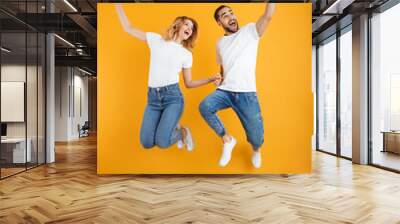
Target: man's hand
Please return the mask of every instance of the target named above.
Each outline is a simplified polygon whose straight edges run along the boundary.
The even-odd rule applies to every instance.
[[[223,80],[223,76],[222,78],[221,74],[217,73],[214,77],[215,78],[214,81],[215,86],[220,86]]]
[[[268,18],[271,19],[273,14],[274,14],[276,5],[275,3],[268,3],[266,7],[265,13],[266,13]]]

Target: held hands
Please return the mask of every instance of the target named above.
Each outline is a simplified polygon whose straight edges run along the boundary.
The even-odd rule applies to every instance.
[[[216,75],[211,78],[211,79],[214,83],[215,86],[220,86],[223,80],[223,76],[222,78],[221,74],[217,73]]]

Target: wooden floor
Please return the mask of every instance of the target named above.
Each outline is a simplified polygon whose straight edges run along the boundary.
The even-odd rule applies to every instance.
[[[178,176],[174,175],[142,176],[129,175],[103,176],[96,175],[96,139],[92,137],[80,141],[57,145],[56,163],[40,167],[0,181],[0,223],[174,223],[301,223],[400,223],[400,175],[372,167],[353,165],[348,161],[320,153],[314,153],[314,174],[284,177],[277,175],[228,175],[224,176],[200,175]]]
[[[382,152],[379,150],[375,150],[373,156],[373,160],[374,164],[380,165],[382,166],[391,168],[396,170],[400,170],[400,155],[398,154],[393,153],[389,152]]]
[[[2,179],[4,177],[10,176],[17,173],[22,172],[26,170],[25,166],[24,168],[1,168],[1,175]]]

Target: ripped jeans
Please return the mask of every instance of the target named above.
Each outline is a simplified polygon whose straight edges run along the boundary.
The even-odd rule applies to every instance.
[[[208,124],[220,137],[224,136],[226,133],[224,126],[217,114],[218,111],[229,108],[232,108],[238,116],[245,130],[248,142],[252,145],[255,150],[261,147],[264,141],[264,131],[263,120],[256,92],[233,92],[217,89],[215,92],[207,96],[200,104],[199,109],[201,114]]]

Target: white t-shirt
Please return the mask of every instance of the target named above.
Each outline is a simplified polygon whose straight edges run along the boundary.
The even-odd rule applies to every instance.
[[[146,35],[146,40],[148,45],[150,49],[150,61],[149,78],[148,85],[153,88],[166,86],[168,85],[175,84],[179,82],[179,75],[183,68],[192,68],[192,53],[181,45],[172,41],[165,41],[160,35],[155,33],[147,32]]]
[[[235,92],[256,92],[256,66],[259,37],[255,23],[250,23],[245,26],[241,27],[237,32],[228,36],[225,36],[220,39],[217,44],[217,63],[223,66],[224,72],[224,82],[217,88],[224,90]]]

